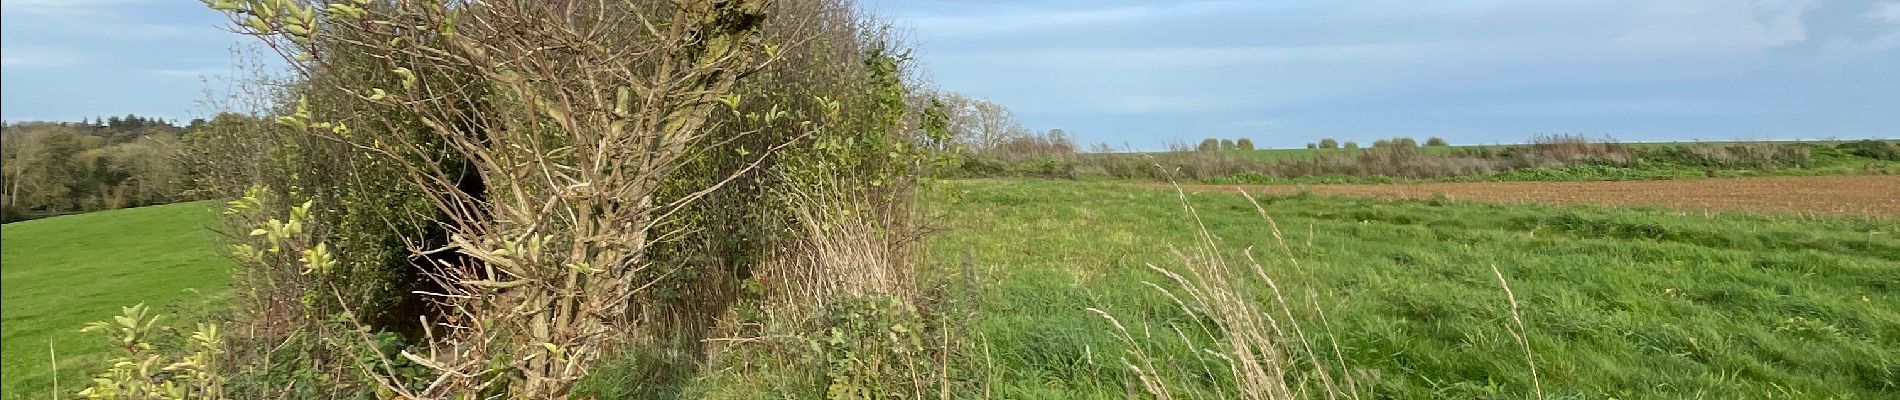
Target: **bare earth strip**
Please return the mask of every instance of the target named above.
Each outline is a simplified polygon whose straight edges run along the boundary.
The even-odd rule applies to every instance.
[[[1678,180],[1595,182],[1501,182],[1402,184],[1300,185],[1239,185],[1251,191],[1290,194],[1306,188],[1317,194],[1396,198],[1428,198],[1442,192],[1454,199],[1501,202],[1576,203],[1616,206],[1652,206],[1684,210],[1734,211],[1777,213],[1900,216],[1900,176],[1813,176]],[[1235,185],[1182,185],[1190,191],[1234,190]]]

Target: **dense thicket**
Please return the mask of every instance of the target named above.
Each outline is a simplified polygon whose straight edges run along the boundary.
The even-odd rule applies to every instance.
[[[630,348],[703,355],[707,337],[761,333],[766,325],[808,333],[839,323],[827,315],[856,304],[917,304],[911,249],[920,231],[912,205],[919,177],[952,142],[939,97],[917,89],[905,52],[881,24],[862,17],[847,0],[459,3],[450,7],[407,1],[330,5],[290,1],[210,2],[292,64],[288,77],[255,76],[248,96],[209,121],[187,143],[193,187],[211,196],[234,198],[232,244],[241,261],[225,391],[244,397],[341,397],[377,392],[421,398],[482,393],[538,398],[567,396],[594,363]],[[867,374],[897,365],[866,361]],[[810,384],[822,388],[838,376],[819,376]],[[787,357],[823,365],[827,356]]]

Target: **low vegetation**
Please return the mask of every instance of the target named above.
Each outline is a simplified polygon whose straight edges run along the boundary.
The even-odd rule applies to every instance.
[[[1240,151],[1174,151],[1146,153],[1113,152],[1099,145],[1095,152],[1053,156],[998,157],[974,154],[963,157],[959,165],[943,174],[950,177],[1028,177],[1165,181],[1171,179],[1227,184],[1318,183],[1364,183],[1462,181],[1631,180],[1790,175],[1900,174],[1900,163],[1887,158],[1887,148],[1900,148],[1892,140],[1868,140],[1845,142],[1768,142],[1627,144],[1573,135],[1539,136],[1523,145],[1450,146],[1437,137],[1420,146],[1410,138],[1381,139],[1365,150],[1349,141],[1343,149],[1329,138],[1302,150],[1294,149]]]
[[[209,227],[218,223],[211,203],[193,202],[71,215],[0,225],[0,254],[6,265],[0,272],[0,304],[6,317],[4,328],[4,398],[48,398],[56,375],[64,395],[78,391],[87,383],[89,373],[104,367],[114,351],[106,339],[78,332],[86,323],[120,314],[120,307],[142,302],[177,322],[182,320],[215,321],[222,315],[232,264],[217,247]]]

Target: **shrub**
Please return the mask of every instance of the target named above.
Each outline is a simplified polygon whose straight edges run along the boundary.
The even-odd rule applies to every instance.
[[[161,316],[148,314],[149,309],[144,303],[122,308],[122,313],[111,320],[89,323],[81,332],[99,334],[123,353],[108,362],[111,367],[96,374],[91,384],[76,394],[82,398],[109,399],[183,399],[192,398],[219,399],[225,397],[224,387],[226,379],[218,373],[217,365],[224,350],[224,337],[220,334],[218,325],[201,323],[185,338],[187,343],[181,348],[158,347],[158,335],[169,332],[178,333],[176,328],[157,325]]]
[[[1319,143],[1319,148],[1330,149],[1335,149],[1340,147],[1338,141],[1332,138],[1323,138]]]
[[[1255,150],[1255,146],[1253,142],[1248,138],[1243,138],[1236,139],[1235,143],[1236,147],[1240,150],[1249,151]]]
[[[1233,150],[1237,148],[1235,142],[1230,139],[1222,139],[1220,146],[1222,150]]]
[[[1206,138],[1197,146],[1196,150],[1201,151],[1217,151],[1221,149],[1219,139],[1211,138]]]
[[[1519,159],[1516,168],[1560,166],[1579,162],[1614,165],[1626,165],[1634,162],[1637,157],[1629,148],[1610,140],[1596,140],[1580,135],[1559,134],[1534,136],[1529,146],[1522,151],[1505,153],[1505,155]]]
[[[19,207],[9,204],[0,205],[0,223],[7,223],[21,221],[29,219],[27,214]]]
[[[1811,150],[1801,146],[1772,143],[1754,142],[1750,143],[1724,144],[1701,143],[1681,146],[1667,146],[1645,150],[1642,155],[1647,161],[1713,169],[1747,169],[1770,170],[1811,166],[1813,157]]]
[[[1309,149],[1316,149],[1320,147],[1315,143],[1310,142],[1306,144],[1306,148]]]
[[[1875,140],[1869,139],[1839,144],[1836,147],[1856,156],[1889,161],[1900,161],[1900,145],[1893,141],[1885,140]]]
[[[1426,146],[1435,147],[1442,147],[1449,146],[1448,142],[1444,139],[1440,137],[1431,137],[1426,141]]]
[[[1345,149],[1357,149],[1361,146],[1355,141],[1347,141],[1343,143]]]
[[[1039,159],[1017,166],[1016,171],[1019,176],[1026,176],[1057,179],[1077,179],[1075,164],[1067,161],[1051,159]]]
[[[1064,159],[1072,158],[1076,150],[1075,144],[1062,130],[1052,130],[1045,133],[1032,133],[1015,136],[1004,139],[999,144],[981,153],[987,156],[998,158],[1012,162],[1021,162],[1045,158]]]
[[[962,155],[951,167],[940,170],[940,176],[956,178],[1004,177],[1011,169],[1010,163],[998,159],[973,155]]]
[[[948,135],[942,107],[912,94],[903,53],[878,23],[861,19],[848,1],[603,2],[599,3],[484,2],[448,7],[311,8],[252,0],[214,4],[246,33],[261,37],[287,58],[317,58],[276,92],[258,94],[258,98],[291,100],[256,108],[241,123],[270,138],[214,152],[238,167],[224,175],[243,184],[263,184],[271,196],[255,208],[277,211],[313,199],[321,211],[302,219],[312,255],[337,248],[335,270],[309,269],[289,259],[245,263],[245,272],[273,279],[237,279],[244,296],[240,323],[257,329],[255,344],[299,340],[316,345],[261,350],[255,361],[310,354],[311,373],[416,398],[479,397],[558,398],[610,348],[640,340],[702,343],[707,330],[685,328],[714,320],[732,300],[733,286],[766,258],[804,260],[812,232],[798,229],[796,193],[823,193],[847,198],[853,216],[874,222],[853,231],[852,250],[877,249],[907,260],[918,170],[937,166]],[[329,327],[329,321],[364,322],[366,312],[397,309],[354,299],[359,289],[389,292],[426,304],[424,309],[390,313],[440,329],[417,333],[409,352],[444,378],[422,390],[400,387],[400,377],[350,357],[361,334]],[[378,279],[354,274],[392,254],[411,279]],[[431,291],[409,290],[408,281],[442,283]],[[533,68],[493,61],[532,58]],[[1029,143],[1033,153],[1049,153],[1046,143]],[[567,50],[524,55],[550,45]],[[410,254],[408,248],[457,250]],[[340,284],[345,296],[335,296],[327,282]],[[241,398],[282,397],[261,391]],[[276,376],[280,388],[296,377]],[[334,392],[299,397],[339,398]]]

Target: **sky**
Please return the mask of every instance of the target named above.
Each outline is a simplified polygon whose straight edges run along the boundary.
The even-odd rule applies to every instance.
[[[1540,134],[1564,133],[1606,136],[1625,141],[1900,137],[1900,0],[1540,0],[1360,1],[864,0],[862,6],[902,30],[924,72],[938,87],[1005,104],[1031,129],[1061,128],[1087,142],[1148,149],[1210,137],[1250,137],[1263,146],[1298,147],[1322,137],[1364,141],[1391,136],[1441,136],[1455,143],[1512,143]],[[182,119],[203,115],[204,77],[232,74],[231,46],[248,40],[220,30],[224,19],[190,0],[7,0],[0,16],[0,116],[8,120],[65,119],[132,113]]]

